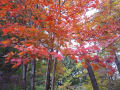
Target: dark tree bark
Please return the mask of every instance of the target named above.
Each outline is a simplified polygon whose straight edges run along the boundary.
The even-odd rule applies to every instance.
[[[23,86],[24,90],[26,90],[27,86],[26,84],[26,80],[27,68],[27,64],[24,64],[24,60],[23,63]]]
[[[54,90],[55,82],[55,76],[56,64],[56,62],[57,64],[56,59],[54,59],[53,66],[52,79],[52,81],[51,90]]]
[[[31,62],[32,65],[31,70],[31,78],[30,85],[31,83],[30,87],[30,90],[35,90],[35,72],[36,66],[36,62],[37,61],[33,60]]]
[[[96,78],[95,77],[92,67],[90,64],[89,60],[87,63],[88,67],[87,70],[92,84],[93,90],[99,90],[99,89]]]
[[[115,52],[115,61],[117,68],[119,72],[120,75],[120,63],[116,54]]]
[[[50,56],[50,60],[48,60],[47,69],[46,76],[45,89],[46,90],[50,90],[50,77],[51,65],[52,56]]]

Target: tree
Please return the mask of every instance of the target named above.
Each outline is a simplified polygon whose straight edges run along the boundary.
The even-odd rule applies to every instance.
[[[64,0],[34,0],[36,1],[30,0],[16,0],[11,1],[9,0],[3,0],[5,1],[0,1],[1,8],[0,12],[4,12],[5,13],[0,13],[0,17],[3,23],[1,24],[3,33],[3,36],[8,35],[10,36],[10,38],[5,40],[1,41],[1,45],[4,47],[10,46],[19,50],[11,54],[11,52],[6,55],[6,63],[10,63],[14,64],[12,68],[15,68],[19,66],[24,62],[23,64],[28,64],[30,61],[32,64],[32,71],[31,86],[31,90],[34,90],[35,62],[34,64],[33,60],[41,59],[45,58],[48,62],[47,67],[46,81],[46,85],[45,90],[49,90],[51,88],[50,85],[51,80],[50,82],[51,65],[50,65],[53,61],[56,62],[56,60],[61,61],[62,58],[63,60],[63,56],[68,56],[77,62],[79,58],[84,68],[87,68],[90,78],[94,77],[95,83],[91,80],[94,90],[96,90],[95,87],[96,86],[98,90],[98,87],[97,82],[93,73],[93,69],[95,71],[101,68],[101,67],[108,68],[112,70],[112,73],[109,69],[108,74],[112,74],[114,71],[107,62],[104,57],[96,55],[100,51],[101,47],[102,49],[108,47],[108,46],[119,38],[119,26],[118,28],[119,23],[114,19],[109,18],[105,19],[101,17],[99,17],[102,21],[98,21],[98,16],[101,15],[100,12],[90,17],[86,17],[86,12],[91,8],[97,9],[101,9],[100,5],[102,6],[106,6],[108,7],[103,10],[103,14],[106,14],[106,17],[110,12],[106,11],[109,10],[109,5],[107,1],[105,4],[102,3],[98,0],[90,0],[92,1],[86,0],[72,0],[68,1]],[[79,45],[74,47],[78,49],[70,49],[68,44],[72,44],[73,39],[77,43]],[[54,83],[55,63],[54,62],[53,71],[52,89],[54,90]],[[84,46],[89,43],[92,45],[88,47]]]

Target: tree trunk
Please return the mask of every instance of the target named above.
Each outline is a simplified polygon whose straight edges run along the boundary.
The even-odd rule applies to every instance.
[[[117,68],[119,72],[120,75],[120,63],[116,54],[115,52],[115,61]]]
[[[92,84],[93,90],[99,90],[99,89],[96,78],[95,77],[94,73],[89,61],[87,63],[88,67],[87,70]]]
[[[56,64],[56,62],[57,64],[56,59],[54,59],[53,66],[52,79],[52,81],[51,90],[54,90],[55,82],[55,76]]]
[[[50,54],[50,60],[48,60],[47,69],[46,76],[45,89],[45,90],[49,90],[50,88],[50,77],[51,65],[52,56]]]
[[[24,60],[23,63],[23,86],[24,90],[26,90],[27,86],[26,84],[26,80],[27,68],[27,64],[24,64]]]
[[[35,90],[35,74],[36,62],[37,61],[33,60],[31,62],[32,65],[31,70],[31,78],[30,85],[31,83],[30,87],[30,90]]]

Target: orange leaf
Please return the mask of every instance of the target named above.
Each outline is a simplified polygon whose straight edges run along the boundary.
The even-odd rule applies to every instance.
[[[93,69],[93,70],[97,71],[99,68],[99,66],[93,63],[91,63],[91,65]]]
[[[106,68],[107,65],[105,63],[101,62],[99,62],[99,65],[105,68]]]
[[[85,69],[88,68],[88,64],[87,66],[83,61],[82,64]]]
[[[9,40],[5,40],[0,42],[2,43],[0,44],[7,45],[11,44],[11,41]]]
[[[16,64],[12,66],[12,68],[16,68],[21,64]]]
[[[24,55],[24,52],[21,52],[17,55],[21,56]]]
[[[12,68],[16,68],[17,66],[18,65],[13,65]]]
[[[27,43],[25,44],[24,45],[28,47],[32,45],[33,44]]]
[[[112,75],[113,73],[114,72],[110,71],[109,70],[108,75]]]

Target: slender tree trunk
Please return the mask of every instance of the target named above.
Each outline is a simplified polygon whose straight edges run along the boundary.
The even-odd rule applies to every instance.
[[[50,54],[50,60],[48,60],[47,69],[46,76],[45,89],[45,90],[49,90],[50,88],[50,77],[51,65],[52,56]]]
[[[115,61],[117,68],[119,72],[120,75],[120,63],[116,54],[115,52]]]
[[[24,90],[26,90],[27,86],[26,84],[26,80],[27,68],[27,64],[24,64],[24,60],[23,63],[23,86]]]
[[[87,70],[92,84],[93,90],[99,90],[99,89],[96,78],[95,77],[94,73],[89,61],[87,63],[88,67]]]
[[[56,59],[54,59],[53,66],[52,79],[52,81],[51,90],[54,90],[55,82],[55,76],[56,64],[56,62],[57,64]]]
[[[31,62],[32,65],[31,70],[31,78],[30,85],[31,83],[30,87],[30,90],[35,90],[35,72],[36,66],[36,62],[37,61],[33,60]]]

